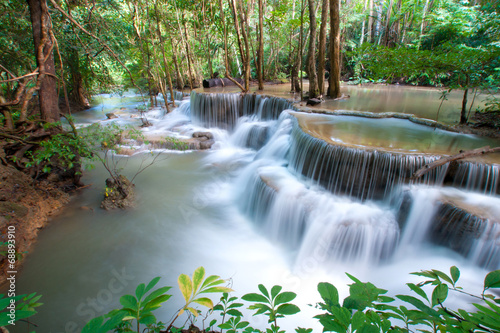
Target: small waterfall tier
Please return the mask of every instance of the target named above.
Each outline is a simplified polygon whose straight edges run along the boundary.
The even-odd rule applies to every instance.
[[[295,109],[292,103],[282,98],[264,96],[256,94],[211,94],[191,92],[191,118],[193,123],[206,127],[215,127],[227,129],[233,129],[240,117],[247,116],[253,116],[261,120],[276,120],[284,109]]]
[[[405,189],[400,197],[402,198],[399,208],[398,219],[404,231],[400,246],[417,245],[427,241],[450,248],[483,267],[490,269],[498,269],[500,265],[500,199],[475,193],[465,192],[452,188],[439,188],[423,186],[414,186]]]
[[[477,148],[474,144],[475,137],[470,141],[459,139],[456,133],[447,133],[441,130],[430,130],[422,125],[412,124],[404,120],[392,119],[393,125],[400,133],[387,133],[387,129],[379,127],[385,123],[377,119],[367,119],[352,117],[301,114],[297,112],[291,112],[297,121],[291,136],[290,168],[300,175],[312,180],[335,194],[341,194],[362,200],[381,199],[388,198],[401,184],[416,183],[441,185],[446,184],[492,195],[499,194],[500,165],[465,161],[447,163],[431,170],[418,179],[411,178],[417,170],[438,159],[447,152],[443,147],[468,148]],[[422,142],[416,142],[410,150],[411,139],[416,140],[422,134]],[[358,124],[358,119],[363,125]],[[361,127],[363,133],[359,133]],[[374,133],[364,133],[369,131]]]

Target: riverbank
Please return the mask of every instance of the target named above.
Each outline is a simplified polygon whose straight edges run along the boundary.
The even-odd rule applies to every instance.
[[[30,250],[36,241],[39,231],[46,226],[50,219],[50,217],[55,215],[65,204],[69,202],[70,196],[51,183],[46,181],[35,181],[27,175],[12,167],[0,164],[0,241],[2,244],[1,251],[3,255],[0,261],[0,284],[6,283],[7,271],[17,271],[22,263],[22,259]],[[10,239],[15,241],[16,258],[13,264],[9,263],[9,258],[5,255],[8,250],[6,242]]]

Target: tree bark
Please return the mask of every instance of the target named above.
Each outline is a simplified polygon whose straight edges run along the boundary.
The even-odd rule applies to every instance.
[[[264,74],[263,63],[264,56],[263,33],[263,0],[258,0],[259,20],[259,42],[257,58],[257,71],[258,83],[258,87],[259,91],[264,89],[264,85],[263,78]]]
[[[309,43],[307,61],[307,68],[309,79],[309,98],[316,98],[319,94],[318,81],[315,62],[316,62],[315,52],[316,50],[316,19],[315,0],[308,0],[309,11],[310,25]]]
[[[37,62],[39,69],[39,73],[40,87],[38,92],[41,118],[48,122],[56,122],[60,120],[59,99],[57,85],[57,79],[54,60],[53,49],[53,43],[48,32],[51,28],[50,17],[47,6],[46,0],[27,0],[29,6],[33,32],[33,37]]]
[[[467,118],[467,112],[468,94],[468,88],[466,88],[465,90],[464,88],[464,93],[462,101],[461,115],[460,118],[460,124],[463,125],[467,124],[468,119]]]
[[[469,157],[479,156],[491,153],[500,152],[500,147],[491,148],[488,146],[484,146],[486,147],[478,148],[473,150],[462,152],[458,154],[450,156],[444,157],[435,161],[425,165],[419,169],[413,174],[412,179],[415,179],[420,177],[426,173],[432,170],[449,162]]]
[[[328,95],[332,98],[336,98],[340,97],[340,0],[330,0],[330,54],[331,70],[329,80],[329,84]]]
[[[318,81],[319,91],[320,95],[325,95],[325,78],[326,56],[327,56],[326,51],[326,46],[327,28],[328,20],[329,0],[322,0],[322,5],[321,22],[319,39],[318,54]]]
[[[176,73],[176,85],[178,89],[183,89],[184,87],[184,82],[180,69],[177,56],[177,52],[174,45],[173,39],[172,37],[170,38],[172,50],[172,60],[173,60]]]

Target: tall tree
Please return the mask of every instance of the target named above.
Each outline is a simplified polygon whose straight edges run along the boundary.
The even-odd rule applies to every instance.
[[[57,85],[57,79],[55,67],[53,51],[54,43],[50,34],[51,26],[51,20],[46,0],[27,0],[29,6],[33,32],[33,37],[39,76],[37,82],[40,110],[42,119],[49,122],[56,122],[60,120],[60,116],[58,103],[59,101]]]
[[[329,84],[328,95],[332,98],[336,98],[340,97],[340,0],[330,0],[330,58],[331,68],[329,80]]]
[[[319,40],[318,51],[318,81],[319,91],[320,95],[325,95],[325,77],[326,53],[326,49],[327,31],[329,11],[329,0],[322,0],[322,5],[321,20]]]
[[[264,56],[263,29],[263,10],[264,12],[263,4],[263,0],[258,0],[259,21],[258,28],[259,26],[258,33],[258,39],[259,41],[257,57],[257,67],[258,87],[259,91],[264,89],[263,75],[264,71],[263,65],[264,61],[263,60]]]
[[[314,0],[308,0],[309,12],[310,24],[309,45],[307,59],[307,70],[309,78],[309,98],[316,98],[319,94],[318,81],[316,69],[316,59],[315,55],[316,47],[316,32],[317,28],[316,21],[316,8]]]

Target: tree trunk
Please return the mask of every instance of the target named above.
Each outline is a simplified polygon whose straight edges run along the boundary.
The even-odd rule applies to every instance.
[[[170,38],[172,50],[172,60],[173,60],[176,73],[176,85],[178,89],[182,89],[184,88],[184,84],[183,77],[182,77],[178,61],[177,55],[177,51],[174,45],[173,39],[172,37]]]
[[[185,36],[184,40],[187,57],[188,63],[189,83],[190,88],[192,91],[193,87],[193,83],[194,77],[192,71],[192,62],[190,49],[188,41],[188,37],[186,20],[184,18],[184,12],[182,12],[182,19],[184,28]],[[182,33],[181,31],[181,35],[182,37]]]
[[[53,42],[50,37],[49,31],[50,27],[50,17],[47,5],[46,0],[27,0],[29,6],[33,32],[33,37],[38,68],[39,72],[40,88],[38,92],[40,108],[41,118],[48,122],[56,122],[60,120],[59,99],[57,85],[57,80],[54,61],[53,50]]]
[[[363,10],[363,18],[361,34],[360,41],[359,45],[361,46],[363,44],[365,35],[365,31],[366,17],[366,9],[368,0],[365,0]]]
[[[369,0],[369,9],[368,28],[368,41],[370,44],[373,40],[373,21],[374,13],[373,8],[374,4],[373,0]]]
[[[259,20],[259,42],[257,58],[257,71],[258,83],[258,87],[259,91],[264,89],[264,84],[263,80],[264,72],[263,68],[264,60],[263,62],[264,57],[263,32],[263,0],[258,0]]]
[[[331,70],[329,80],[329,88],[328,95],[332,98],[336,98],[340,97],[340,0],[330,0],[330,54]]]
[[[389,40],[390,26],[391,28],[390,22],[392,10],[393,2],[393,0],[390,0],[390,2],[387,10],[386,21],[385,29],[384,34],[384,41],[383,45],[388,46],[389,46]]]
[[[316,16],[315,5],[314,0],[308,0],[309,11],[310,25],[309,44],[307,60],[307,68],[309,79],[309,98],[316,98],[319,94],[318,81],[315,62],[316,62],[315,52],[316,50]]]
[[[229,69],[228,48],[227,31],[227,27],[225,22],[225,18],[223,6],[223,0],[219,0],[220,10],[221,23],[223,27],[224,37],[224,50],[225,72],[225,76],[234,83],[243,91],[245,91],[245,88],[233,78],[230,74]]]
[[[464,93],[462,103],[461,113],[460,120],[460,124],[463,125],[467,124],[468,119],[467,118],[467,112],[468,94],[468,89],[467,87],[464,91]]]
[[[326,44],[327,30],[328,20],[329,0],[323,0],[322,5],[321,22],[319,39],[318,54],[318,81],[319,91],[320,95],[325,95],[325,75],[326,55],[327,57],[326,50]]]

